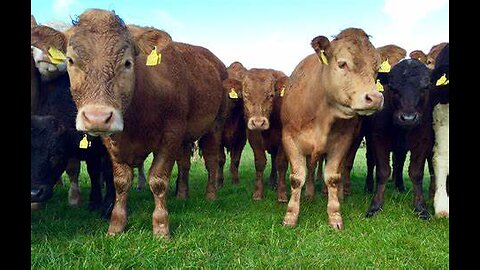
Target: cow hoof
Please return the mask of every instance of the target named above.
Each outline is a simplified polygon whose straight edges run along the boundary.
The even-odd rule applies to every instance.
[[[381,208],[377,207],[373,207],[371,208],[367,211],[366,216],[368,218],[372,217],[380,211],[381,211]]]
[[[405,187],[403,185],[401,186],[396,186],[396,190],[401,193],[405,193],[406,191]]]
[[[314,194],[305,194],[305,198],[307,202],[308,200],[310,202],[314,200]]]
[[[257,191],[255,192],[254,192],[253,196],[253,200],[258,201],[263,199],[263,197],[262,192],[258,191]]]
[[[185,192],[178,192],[176,196],[178,200],[186,200],[188,197],[187,193]]]
[[[212,193],[207,193],[206,195],[206,199],[212,201],[216,199],[216,193],[210,192]]]
[[[428,220],[430,217],[430,216],[429,212],[425,209],[420,209],[422,210],[415,210],[415,211],[418,215],[420,219],[424,220]]]
[[[282,195],[277,195],[277,201],[281,203],[287,203],[288,201],[287,195],[285,194],[280,194]]]
[[[69,196],[69,205],[72,207],[79,207],[81,203],[81,199],[80,195],[76,196]]]
[[[292,228],[296,226],[297,222],[297,216],[293,214],[289,213],[287,213],[283,220],[282,225],[286,227],[290,227]]]
[[[434,215],[438,218],[445,218],[449,219],[449,212],[447,211],[442,211],[438,212]]]
[[[331,218],[330,217],[328,222],[333,229],[339,231],[343,230],[343,224],[342,217],[339,215],[337,216]]]
[[[115,225],[110,224],[109,228],[107,232],[107,235],[111,236],[115,236],[123,232],[124,228],[123,226]]]
[[[31,203],[31,211],[35,211],[40,209],[42,205],[43,204],[38,202],[35,202]]]

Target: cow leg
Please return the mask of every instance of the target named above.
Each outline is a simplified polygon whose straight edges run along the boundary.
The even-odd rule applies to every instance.
[[[405,192],[405,188],[403,178],[403,170],[406,157],[407,153],[406,149],[396,149],[393,153],[393,178],[395,186],[396,189],[400,192]]]
[[[325,185],[324,168],[323,169],[325,161],[326,163],[326,158],[325,154],[320,156],[318,164],[317,180],[320,181],[321,179],[322,187],[321,193],[325,195],[329,194],[328,193],[328,190],[326,184]]]
[[[137,167],[138,169],[138,181],[136,189],[136,191],[142,191],[145,189],[146,183],[146,178],[144,168],[144,162],[143,162]]]
[[[225,150],[224,146],[220,146],[219,151],[219,164],[217,178],[217,186],[220,187],[224,185],[224,166],[226,162],[226,159]],[[232,154],[230,151],[230,156],[232,156]],[[231,163],[233,162],[231,157]],[[232,182],[233,180],[233,175],[232,177]]]
[[[374,173],[375,163],[373,154],[373,150],[371,144],[371,139],[368,133],[365,137],[366,143],[366,152],[365,157],[366,155],[367,169],[367,173],[364,190],[367,193],[373,193],[374,181]]]
[[[70,182],[70,187],[68,195],[69,206],[77,207],[80,206],[81,200],[80,190],[79,188],[78,179],[80,171],[80,160],[75,158],[73,158],[69,160],[66,168],[66,172],[69,178]]]
[[[180,147],[177,159],[178,174],[176,182],[176,195],[177,199],[183,200],[188,198],[189,188],[189,183],[188,185],[189,177],[189,172],[191,164],[190,162],[191,158],[191,152],[190,145],[184,144]]]
[[[239,183],[239,174],[238,176],[239,165],[242,153],[245,146],[245,141],[244,139],[243,143],[235,144],[232,149],[230,153],[231,162],[230,166],[230,170],[232,178],[232,184],[236,184],[235,185]]]
[[[102,176],[105,183],[106,191],[102,207],[102,218],[109,219],[114,205],[115,199],[115,189],[114,185],[112,167],[112,163],[110,158],[107,154],[103,159],[102,166]]]
[[[308,201],[312,201],[314,198],[315,192],[314,177],[315,173],[315,169],[317,165],[318,162],[316,160],[312,160],[311,156],[306,156],[307,171],[305,187],[305,197]]]
[[[150,188],[153,194],[155,206],[152,217],[153,234],[169,239],[169,227],[168,214],[166,202],[169,184],[169,178],[175,161],[171,151],[163,151],[158,154],[154,153],[154,158],[148,176]]]
[[[112,164],[113,178],[116,193],[115,198],[115,203],[111,214],[110,223],[108,230],[108,235],[115,235],[119,233],[123,232],[127,222],[127,203],[128,193],[131,187],[133,176],[133,167],[127,164],[123,163],[116,162],[115,160],[112,160]]]
[[[282,147],[280,147],[277,155],[276,160],[278,172],[277,193],[277,201],[280,202],[284,203],[288,201],[287,193],[286,188],[286,182],[285,180],[286,174],[288,167],[288,162]]]
[[[278,174],[276,173],[278,172],[276,160],[277,158],[277,151],[272,151],[271,156],[271,170],[269,180],[269,186],[273,188],[274,187],[277,185]]]
[[[383,142],[377,142],[372,148],[373,151],[374,161],[376,165],[376,175],[377,179],[375,195],[372,199],[370,206],[366,214],[366,217],[371,217],[381,210],[384,202],[384,195],[386,183],[391,173],[390,162],[390,153],[386,145],[377,145],[377,143],[385,143]],[[375,139],[380,140],[380,137]]]
[[[432,152],[428,154],[427,161],[428,169],[430,176],[429,195],[429,200],[433,200],[434,198],[435,193],[436,189],[436,179],[434,171],[435,171],[433,165],[433,152]]]
[[[218,171],[218,157],[219,149],[221,145],[221,129],[216,130],[208,133],[203,136],[199,141],[199,146],[202,152],[202,153],[208,173],[208,179],[206,191],[206,200],[214,200],[216,197],[217,188],[216,184]]]
[[[90,179],[91,187],[90,192],[90,196],[88,210],[92,211],[100,208],[102,201],[102,197],[100,177],[102,165],[101,156],[96,155],[94,156],[88,156],[86,160],[87,169]]]
[[[409,169],[409,176],[413,183],[415,197],[414,198],[415,211],[419,216],[420,218],[425,220],[429,218],[429,213],[424,200],[422,183],[423,183],[424,170],[426,158],[426,154],[424,149],[421,149],[424,147],[414,147],[411,151],[411,155]]]
[[[342,172],[343,194],[339,194],[339,196],[342,195],[341,197],[343,200],[343,195],[347,196],[351,194],[351,179],[350,177],[351,173],[354,163],[357,151],[360,146],[361,142],[362,142],[363,136],[360,136],[356,137],[352,144],[344,161],[342,164]]]
[[[448,147],[442,147],[437,145],[433,156],[433,163],[435,174],[436,185],[436,189],[434,197],[434,201],[435,215],[438,217],[444,217],[449,218],[449,199],[447,186],[448,182],[449,166],[449,156]]]
[[[328,156],[325,166],[325,183],[327,187],[328,191],[328,195],[327,210],[329,225],[333,228],[341,231],[344,227],[340,211],[340,206],[339,197],[341,190],[340,191],[341,179],[341,166],[342,158],[340,153],[336,152]]]
[[[265,152],[263,148],[257,149],[259,148],[254,148],[253,150],[254,154],[255,166],[256,173],[253,197],[254,200],[261,200],[263,197],[263,176],[266,163],[266,156]]]
[[[296,226],[299,214],[300,209],[300,205],[301,191],[303,186],[305,182],[306,172],[306,158],[300,151],[292,142],[291,145],[284,143],[284,149],[288,157],[291,168],[290,178],[291,188],[291,194],[286,213],[282,224],[285,226],[292,227]]]

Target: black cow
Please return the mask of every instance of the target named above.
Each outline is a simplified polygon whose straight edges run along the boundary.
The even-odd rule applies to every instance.
[[[68,174],[72,184],[69,194],[69,203],[75,206],[79,204],[78,176],[80,169],[80,160],[86,160],[87,168],[91,181],[91,188],[89,209],[93,210],[102,207],[102,217],[109,218],[115,197],[115,189],[113,185],[113,175],[108,154],[100,138],[88,138],[85,146],[83,140],[81,149],[80,144],[84,134],[75,130],[76,107],[70,94],[68,73],[65,73],[49,81],[38,79],[39,84],[35,95],[37,99],[35,109],[32,114],[31,125],[31,202],[43,202],[51,198],[54,184],[58,181],[65,170]],[[100,175],[102,175],[106,185],[106,192],[104,201],[102,202]],[[40,72],[33,70],[32,75],[40,78]]]
[[[385,105],[383,110],[373,115],[370,120],[369,135],[371,139],[371,149],[376,167],[377,187],[366,217],[371,217],[380,210],[384,202],[385,184],[391,172],[390,165],[390,152],[393,152],[394,166],[403,169],[406,153],[411,152],[409,168],[409,175],[414,187],[415,201],[415,210],[422,219],[429,219],[429,213],[426,207],[422,191],[422,184],[425,162],[432,152],[433,144],[432,114],[429,102],[430,70],[422,63],[414,58],[402,61],[395,66],[386,77],[384,94],[385,100]]]

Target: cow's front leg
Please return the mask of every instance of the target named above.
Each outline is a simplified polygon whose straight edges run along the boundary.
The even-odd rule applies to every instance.
[[[124,231],[127,221],[127,201],[128,193],[130,189],[133,177],[133,167],[125,163],[120,163],[112,159],[112,164],[113,176],[116,193],[114,208],[113,208],[110,220],[110,224],[108,230],[108,235],[115,235]]]

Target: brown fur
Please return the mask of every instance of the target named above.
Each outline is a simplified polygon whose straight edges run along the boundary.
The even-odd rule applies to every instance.
[[[412,59],[416,59],[422,62],[422,63],[426,64],[427,60],[427,55],[421,50],[413,50],[409,55],[410,58]]]
[[[447,42],[443,42],[433,46],[427,55],[427,57],[426,64],[429,69],[433,70],[435,66],[436,59],[438,55],[441,51],[448,43]]]
[[[221,82],[227,77],[226,68],[217,57],[204,48],[177,42],[170,42],[162,49],[161,44],[155,43],[145,47],[152,48],[155,44],[163,56],[161,62],[158,66],[145,66],[147,56],[138,49],[140,40],[134,41],[131,34],[120,18],[111,12],[95,9],[84,11],[69,33],[67,56],[74,63],[69,63],[68,70],[70,75],[72,95],[79,110],[79,118],[81,109],[93,108],[104,110],[112,108],[120,111],[124,124],[123,130],[110,136],[102,137],[112,159],[117,198],[113,211],[108,234],[115,234],[124,231],[127,216],[126,207],[127,196],[132,180],[132,167],[141,163],[150,152],[154,152],[154,159],[148,177],[155,203],[152,221],[154,234],[169,237],[168,213],[166,206],[166,195],[170,174],[175,160],[182,166],[189,166],[189,147],[192,142],[200,138],[204,140],[203,151],[209,175],[207,190],[207,198],[215,198],[215,182],[218,163],[219,132],[223,123],[225,94]],[[152,40],[147,36],[141,41],[148,42]]]
[[[379,54],[380,54],[382,62],[388,59],[390,65],[393,66],[399,62],[401,60],[406,57],[406,50],[396,45],[392,44],[388,45],[387,45],[380,47],[376,49]]]
[[[282,134],[283,148],[291,166],[291,172],[290,177],[291,183],[300,182],[298,187],[292,187],[292,192],[283,224],[287,226],[296,226],[300,207],[301,188],[305,182],[307,156],[311,166],[316,162],[320,156],[326,154],[325,179],[329,193],[327,209],[330,225],[338,230],[343,228],[338,195],[342,187],[340,181],[342,164],[352,143],[359,121],[357,114],[365,112],[372,113],[380,108],[383,103],[383,96],[375,90],[375,76],[380,64],[380,56],[370,42],[366,33],[362,29],[350,28],[343,31],[331,42],[315,42],[324,39],[317,36],[312,42],[312,47],[316,50],[325,50],[325,54],[328,60],[328,65],[320,64],[318,53],[308,56],[298,64],[291,76],[285,92],[281,114],[281,119],[283,126]]]

